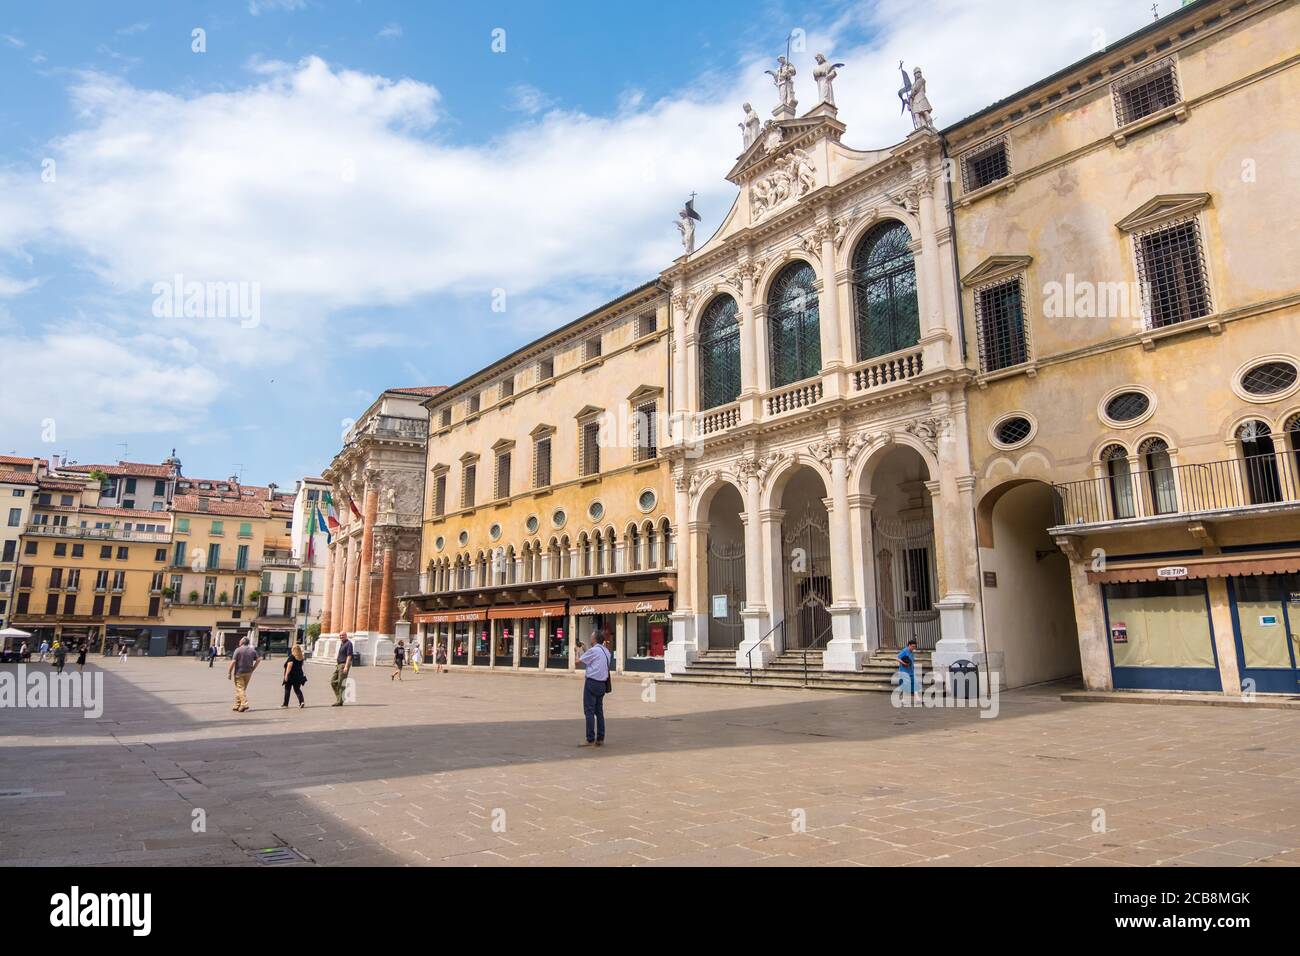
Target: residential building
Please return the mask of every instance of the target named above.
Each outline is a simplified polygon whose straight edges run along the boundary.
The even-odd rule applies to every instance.
[[[28,526],[39,478],[47,473],[47,464],[44,459],[9,456],[0,456],[0,629],[8,626],[12,617],[21,545],[21,536]]]

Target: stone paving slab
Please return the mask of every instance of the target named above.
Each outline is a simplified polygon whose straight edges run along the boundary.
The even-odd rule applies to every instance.
[[[254,675],[251,712],[232,715],[225,672],[179,659],[136,659],[105,665],[105,714],[90,721],[73,711],[0,710],[0,794],[0,844],[0,865],[258,865],[252,851],[287,844],[323,865],[871,866],[1297,865],[1300,855],[1300,714],[1265,708],[1130,707],[1108,700],[1063,702],[1059,685],[1002,694],[999,717],[982,720],[974,710],[894,709],[887,695],[621,682],[608,702],[607,747],[581,750],[580,685],[497,674],[427,674],[390,684],[386,670],[358,669],[358,705],[333,708],[327,683],[312,670],[307,709],[280,709],[276,667]]]

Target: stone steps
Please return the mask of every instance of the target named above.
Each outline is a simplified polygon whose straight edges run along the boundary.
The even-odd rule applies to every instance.
[[[858,672],[823,671],[823,653],[821,649],[808,651],[806,669],[803,651],[785,651],[762,668],[756,668],[751,676],[745,666],[737,667],[735,650],[729,649],[716,649],[705,652],[688,666],[685,673],[673,676],[670,680],[680,683],[802,689],[800,688],[890,693],[894,688],[892,677],[898,670],[895,651],[876,651]],[[929,670],[930,652],[918,652],[917,659],[923,670]]]

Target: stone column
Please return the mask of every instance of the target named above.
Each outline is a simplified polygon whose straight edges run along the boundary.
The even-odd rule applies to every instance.
[[[861,617],[854,586],[847,470],[847,441],[841,437],[828,443],[832,484],[828,518],[831,555],[831,585],[833,602],[828,609],[831,617],[832,635],[823,655],[824,669],[835,671],[860,671],[866,652],[860,629]]]
[[[1082,674],[1087,690],[1113,690],[1113,683],[1109,644],[1109,636],[1106,632],[1104,606],[1101,586],[1092,584],[1087,578],[1088,556],[1080,552],[1081,538],[1069,536],[1056,537],[1056,542],[1069,561],[1069,569],[1074,601],[1074,610],[1079,642]]]
[[[677,583],[674,609],[671,616],[673,638],[665,652],[665,672],[671,674],[683,672],[687,664],[698,656],[693,595],[691,551],[693,544],[687,532],[689,521],[689,479],[682,470],[674,477],[675,497],[675,516]],[[666,540],[660,547],[667,548]]]
[[[844,367],[839,314],[839,299],[835,265],[834,228],[827,217],[815,228],[814,237],[820,244],[821,288],[819,298],[819,316],[823,370],[836,371]]]
[[[671,367],[672,413],[671,444],[682,445],[692,439],[694,426],[689,424],[690,397],[688,393],[687,366],[687,322],[686,318],[687,300],[679,282],[670,298],[670,323],[672,330],[672,363]]]
[[[760,493],[759,462],[748,456],[736,465],[745,486],[744,491],[745,512],[741,515],[744,528],[746,605],[741,612],[743,624],[743,640],[736,653],[737,668],[764,667],[776,653],[770,643],[761,643],[768,633],[771,625],[764,587],[764,556]]]
[[[783,522],[786,512],[781,509],[763,509],[759,514],[763,546],[760,572],[764,578],[764,590],[767,597],[769,618],[773,624],[784,620],[785,563],[783,543]],[[780,654],[784,649],[784,631],[778,631],[773,634],[772,648],[774,654]]]
[[[627,614],[619,611],[615,616],[615,639],[616,647],[615,662],[616,672],[622,674],[625,670],[625,663],[627,654],[626,645],[627,635],[626,622]]]
[[[356,601],[357,591],[358,555],[355,539],[350,536],[345,543],[344,555],[345,565],[345,573],[343,603],[344,610],[343,629],[350,634],[356,633],[357,625],[357,610]]]
[[[934,198],[934,182],[928,170],[916,184],[921,230],[923,273],[922,279],[925,290],[926,306],[923,321],[924,335],[946,332],[943,313],[943,297],[941,289],[940,260],[937,233],[938,229]]]
[[[740,303],[741,325],[740,349],[741,355],[741,398],[748,398],[760,389],[758,377],[756,322],[753,305],[753,294],[756,265],[747,259],[741,262],[739,271],[742,281],[742,294]]]
[[[394,549],[390,541],[383,547],[382,572],[379,605],[377,609],[377,629],[380,634],[391,636],[393,632],[393,581]]]
[[[360,626],[369,632],[372,623],[371,616],[374,543],[374,527],[377,516],[378,498],[378,489],[368,480],[363,501],[363,519],[359,568],[357,606],[357,619]]]
[[[333,609],[335,560],[332,546],[326,546],[327,555],[324,571],[324,581],[322,595],[321,630],[321,635],[333,633],[334,615]]]
[[[333,634],[341,632],[345,626],[344,598],[346,591],[347,560],[346,539],[339,532],[332,546],[332,561],[334,569],[332,585],[333,593],[331,602],[334,628]]]

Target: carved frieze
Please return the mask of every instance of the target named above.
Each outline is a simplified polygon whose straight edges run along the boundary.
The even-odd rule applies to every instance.
[[[789,202],[800,198],[815,187],[815,168],[811,158],[803,149],[794,149],[785,157],[777,162],[771,171],[753,181],[749,187],[751,221],[757,221]]]

